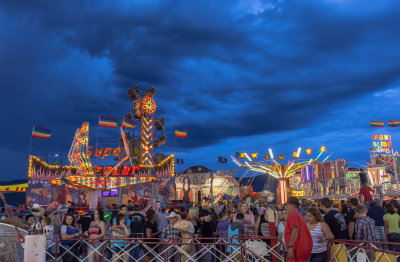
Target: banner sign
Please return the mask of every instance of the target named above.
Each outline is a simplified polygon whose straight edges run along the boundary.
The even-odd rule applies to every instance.
[[[4,193],[11,192],[25,192],[28,185],[27,183],[23,184],[11,185],[6,185],[0,186],[0,192],[6,192]]]
[[[235,177],[237,172],[237,170],[235,169],[224,169],[222,170],[217,170],[216,173],[218,176],[231,176]]]

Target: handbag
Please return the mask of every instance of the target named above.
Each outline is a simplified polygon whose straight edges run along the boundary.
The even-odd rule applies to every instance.
[[[246,247],[259,256],[263,257],[267,255],[269,252],[268,248],[267,243],[263,241],[251,240],[247,240],[245,243],[245,247]]]

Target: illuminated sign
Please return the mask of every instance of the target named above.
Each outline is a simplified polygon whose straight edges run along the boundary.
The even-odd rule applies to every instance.
[[[307,149],[305,150],[307,155],[311,155],[313,150],[311,149]]]
[[[391,136],[389,135],[379,135],[377,134],[372,136],[372,140],[380,140],[387,141],[391,141]]]
[[[269,154],[265,154],[264,157],[264,159],[270,159],[271,158]]]
[[[284,155],[278,155],[278,159],[281,160],[285,159],[284,158]]]
[[[140,170],[140,167],[138,166],[133,166],[133,167],[129,165],[121,165],[114,169],[110,175],[111,176],[134,176],[136,172],[136,171]],[[112,170],[114,166],[95,166],[94,169],[94,173],[100,176],[102,176]]]
[[[321,146],[320,148],[320,152],[326,152],[327,150],[328,149],[324,146]]]
[[[386,134],[378,135],[377,133],[376,135],[372,135],[372,149],[370,150],[379,151],[385,151],[388,149],[392,149],[392,147],[391,136]]]
[[[297,197],[301,197],[305,196],[305,191],[301,190],[296,190],[298,191],[294,190],[292,192],[292,196]]]
[[[119,148],[95,148],[91,146],[89,148],[89,157],[100,157],[98,158],[103,159],[106,157],[112,156],[117,157],[121,155],[122,149],[118,147]]]
[[[243,152],[239,154],[239,158],[246,158],[246,156],[244,152]]]

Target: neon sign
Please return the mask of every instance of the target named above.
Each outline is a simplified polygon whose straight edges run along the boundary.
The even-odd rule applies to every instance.
[[[377,134],[372,136],[372,150],[381,150],[392,149],[391,135],[379,135]]]
[[[138,166],[125,165],[121,165],[114,169],[110,175],[111,176],[135,176],[136,172],[136,171],[140,170],[140,167]],[[112,170],[114,166],[95,166],[94,169],[94,173],[100,176],[104,176],[104,174],[106,174],[111,170]]]
[[[292,196],[297,197],[301,197],[305,196],[305,191],[301,190],[296,190],[298,191],[294,190],[292,192]]]
[[[89,148],[89,157],[100,157],[98,158],[103,159],[106,157],[112,156],[117,157],[121,155],[122,149],[118,147],[119,148],[95,148],[91,146]]]

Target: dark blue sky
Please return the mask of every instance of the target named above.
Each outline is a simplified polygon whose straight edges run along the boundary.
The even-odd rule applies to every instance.
[[[369,120],[400,120],[400,33],[400,1],[341,0],[211,1],[38,1],[2,0],[0,4],[0,98],[2,126],[0,136],[0,181],[26,177],[29,142],[33,124],[52,129],[52,139],[33,141],[32,154],[67,153],[75,130],[83,121],[90,121],[92,128],[91,144],[95,141],[95,132],[99,115],[121,117],[131,108],[126,89],[135,84],[157,88],[158,115],[166,118],[168,145],[157,150],[167,153],[177,151],[177,157],[185,159],[185,165],[179,167],[180,171],[190,165],[204,165],[214,169],[235,166],[231,163],[225,165],[216,163],[217,155],[228,156],[239,151],[264,153],[269,146],[277,153],[289,154],[298,147],[315,148],[325,144],[336,158],[344,158],[365,164],[368,157],[372,130],[369,126]],[[175,125],[189,129],[189,138],[175,142],[171,134]],[[102,142],[115,142],[109,135],[118,134],[101,129]],[[399,146],[400,129],[391,129],[395,147]]]

